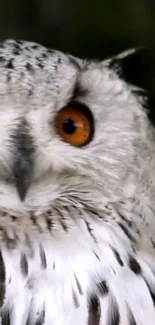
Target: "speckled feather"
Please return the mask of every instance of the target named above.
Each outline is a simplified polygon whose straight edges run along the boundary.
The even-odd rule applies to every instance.
[[[3,325],[85,325],[155,325],[155,172],[155,133],[148,119],[145,107],[145,100],[138,89],[120,78],[121,62],[123,58],[137,52],[132,50],[117,57],[98,62],[77,59],[34,43],[9,40],[0,44],[0,247],[0,312]],[[88,105],[94,117],[95,132],[92,140],[86,147],[78,148],[62,141],[55,128],[54,121],[57,112],[72,100]],[[28,192],[22,201],[16,188],[23,186],[25,179],[28,183]],[[31,162],[31,171],[22,165],[22,175],[17,163],[22,162],[22,155]]]

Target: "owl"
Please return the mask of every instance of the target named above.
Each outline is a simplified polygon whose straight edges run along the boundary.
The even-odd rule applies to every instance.
[[[131,77],[139,51],[129,50],[102,61],[92,61],[76,58],[31,42],[8,40],[0,43],[0,316],[2,325],[155,325],[155,134],[154,129],[148,118],[147,101],[147,92],[132,83]]]

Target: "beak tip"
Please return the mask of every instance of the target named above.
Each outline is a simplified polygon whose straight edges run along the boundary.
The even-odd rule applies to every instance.
[[[29,184],[27,183],[28,184],[24,184],[24,182],[21,184],[16,184],[17,193],[18,193],[20,200],[21,201],[23,202],[25,199],[28,189]]]
[[[18,190],[18,194],[21,202],[22,201],[23,202],[24,201],[26,196],[26,191],[25,193],[21,193],[20,191],[20,194]]]
[[[29,187],[32,180],[32,173],[33,167],[32,169],[32,164],[31,160],[25,159],[25,157],[21,156],[23,157],[18,157],[18,158],[15,163],[13,172],[14,176],[14,183],[17,190],[18,195],[20,199],[20,201],[24,202]]]

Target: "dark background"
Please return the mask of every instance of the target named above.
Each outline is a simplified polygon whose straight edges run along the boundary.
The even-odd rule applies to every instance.
[[[150,89],[154,97],[155,91],[155,57],[154,53],[155,45],[155,0],[0,0],[0,39],[11,38],[24,39],[41,43],[49,47],[55,48],[62,51],[70,53],[76,56],[91,58],[104,58],[131,47],[148,46],[152,52],[151,61],[149,58],[149,68],[141,66],[141,70],[136,72],[139,80],[146,88]]]
[[[66,52],[70,52],[75,55],[79,56],[94,57],[103,57],[107,55],[113,54],[128,47],[139,46],[153,43],[155,38],[155,0],[0,0],[0,39],[9,38],[14,38],[31,40],[42,43],[48,46],[56,48]]]

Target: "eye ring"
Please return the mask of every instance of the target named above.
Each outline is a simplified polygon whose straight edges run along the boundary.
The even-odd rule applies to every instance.
[[[59,110],[55,118],[55,124],[56,130],[57,132],[64,142],[66,142],[72,145],[77,147],[81,147],[87,145],[93,139],[94,133],[94,120],[92,112],[90,110],[85,104],[77,102],[70,102],[70,103]]]

